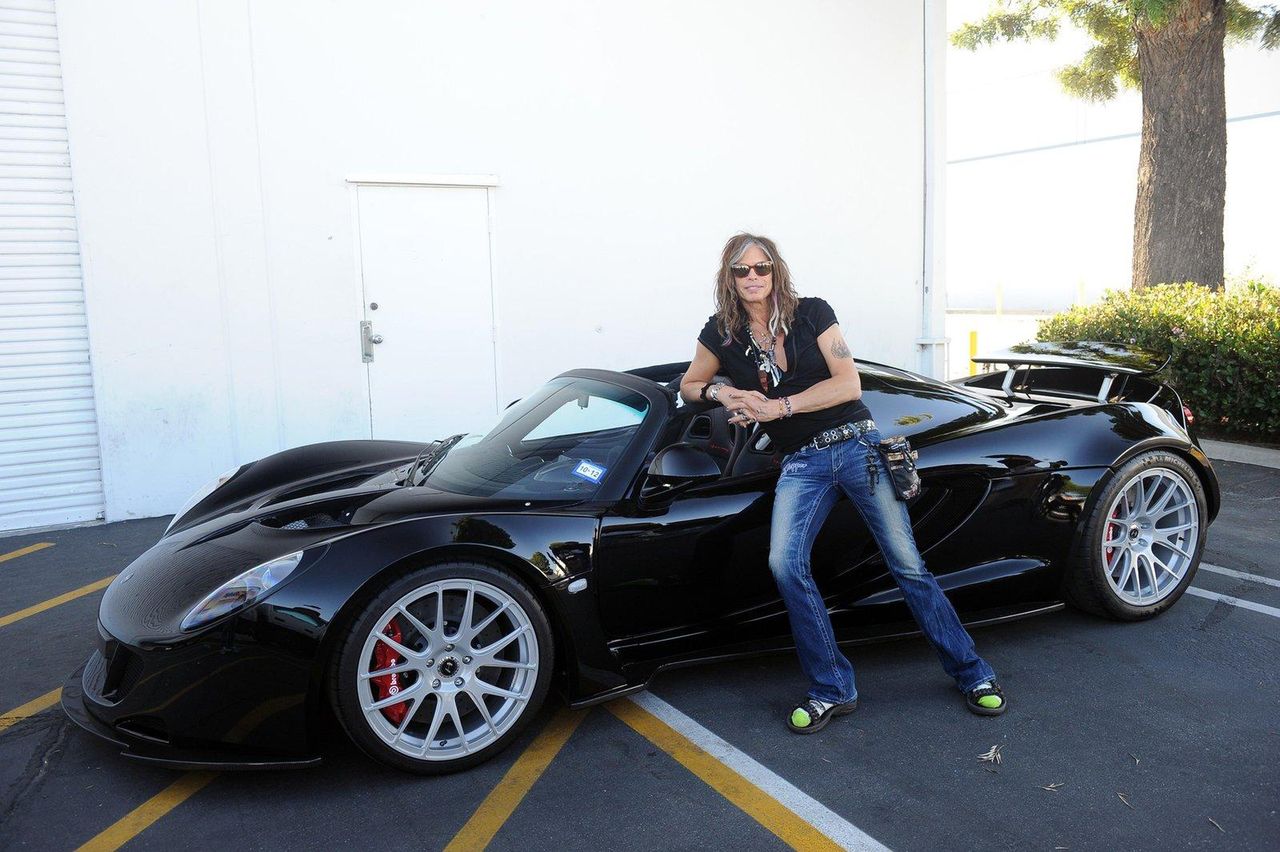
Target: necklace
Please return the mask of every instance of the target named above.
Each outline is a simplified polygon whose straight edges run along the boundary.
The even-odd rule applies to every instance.
[[[776,335],[770,339],[767,348],[758,342],[754,333],[748,323],[748,333],[752,342],[745,353],[748,357],[752,357],[752,346],[755,350],[755,358],[760,381],[763,389],[768,390],[767,380],[771,379],[775,388],[781,383],[781,373],[777,364],[774,346],[776,339]]]

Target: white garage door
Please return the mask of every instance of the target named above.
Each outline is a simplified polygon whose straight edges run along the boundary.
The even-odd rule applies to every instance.
[[[99,452],[61,79],[53,0],[0,0],[0,531],[102,518],[103,500]]]

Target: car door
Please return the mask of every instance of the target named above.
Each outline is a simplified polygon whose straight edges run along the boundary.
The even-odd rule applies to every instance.
[[[682,491],[657,504],[641,507],[633,500],[623,500],[602,517],[596,559],[602,620],[608,639],[619,652],[634,659],[655,658],[733,645],[752,646],[790,641],[789,623],[768,564],[770,533],[777,468],[770,466],[741,476],[732,476]],[[816,540],[810,565],[826,596],[840,596],[856,585],[854,566],[876,551],[853,504],[842,498],[832,511]]]
[[[602,622],[611,645],[624,657],[639,660],[757,649],[791,642],[789,622],[768,563],[774,491],[779,471],[768,459],[773,452],[759,441],[740,450],[727,477],[682,491],[659,503],[641,508],[633,498],[618,503],[602,516],[596,559]],[[841,494],[815,539],[809,562],[841,639],[912,628],[910,614],[874,540],[854,503]],[[947,537],[980,500],[986,486],[980,477],[925,471],[922,492],[908,507],[918,545],[924,550]],[[934,574],[946,574],[948,565],[931,565]]]

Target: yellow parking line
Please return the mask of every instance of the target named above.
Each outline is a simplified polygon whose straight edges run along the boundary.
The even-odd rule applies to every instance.
[[[445,852],[459,852],[463,850],[479,850],[486,847],[545,770],[588,712],[577,712],[562,708],[551,720],[479,806],[465,825],[445,848]]]
[[[49,541],[31,545],[2,555],[0,555],[0,562],[11,560],[55,545]]]
[[[651,713],[629,700],[615,700],[605,705],[614,715],[671,756],[744,812],[793,848],[811,850],[841,848],[813,826],[741,775],[714,757]]]
[[[80,847],[78,851],[107,852],[120,848],[218,776],[217,772],[201,771],[185,774],[168,787],[138,807]]]
[[[112,575],[45,601],[7,615],[0,618],[0,628],[15,622],[91,593],[95,592],[108,586],[117,575]]]
[[[61,688],[57,688],[0,716],[0,733],[14,724],[40,712],[55,704],[60,700]]]

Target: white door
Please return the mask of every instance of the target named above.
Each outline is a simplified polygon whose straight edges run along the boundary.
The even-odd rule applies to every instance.
[[[103,491],[69,153],[60,72],[60,59],[53,2],[20,3],[20,10],[0,13],[0,531],[91,520],[103,517]]]
[[[487,427],[497,411],[489,239],[488,190],[483,187],[454,187],[357,185],[356,190],[363,301],[370,400],[371,436],[377,438],[426,441]]]

